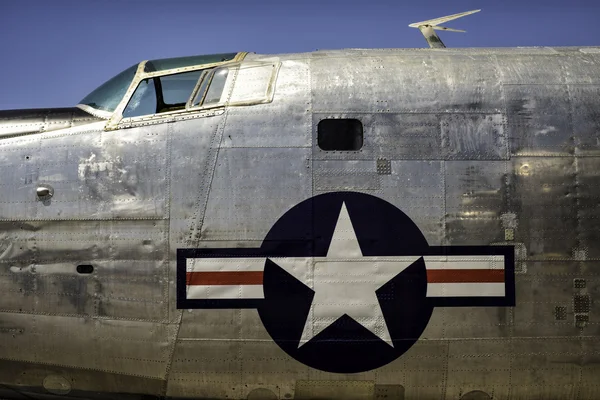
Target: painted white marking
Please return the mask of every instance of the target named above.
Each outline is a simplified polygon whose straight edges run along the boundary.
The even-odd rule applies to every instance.
[[[481,283],[428,283],[427,288],[427,297],[480,297],[505,296],[505,283]]]
[[[187,288],[187,292],[186,299],[260,299],[264,298],[263,289],[263,285],[189,285]]]
[[[440,269],[446,270],[451,269],[495,269],[504,270],[504,256],[500,255],[489,256],[423,256],[427,270]]]
[[[246,258],[188,258],[186,261],[186,272],[197,272],[240,271],[263,271],[266,259],[257,257],[255,258],[250,257]]]

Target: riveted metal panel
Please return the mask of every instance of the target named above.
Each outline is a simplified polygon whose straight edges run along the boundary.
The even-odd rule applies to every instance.
[[[240,355],[242,360],[241,371],[241,376],[242,382],[249,384],[254,384],[267,383],[280,386],[282,393],[293,393],[294,387],[299,380],[307,378],[314,379],[309,375],[315,370],[299,362],[288,355],[272,340],[266,341],[249,341],[241,348]]]
[[[433,114],[406,114],[386,113],[372,116],[370,122],[364,125],[364,140],[363,151],[372,150],[373,158],[384,157],[390,160],[414,159],[415,160],[442,159],[443,155],[440,116]]]
[[[573,129],[577,155],[588,156],[596,156],[600,155],[600,85],[568,85],[572,107]]]
[[[511,340],[501,339],[494,340],[468,339],[452,341],[449,344],[447,386],[446,397],[451,398],[461,398],[460,395],[476,390],[484,389],[487,393],[492,393],[496,396],[508,397],[511,377]]]
[[[241,369],[242,361],[239,356],[242,343],[238,341],[216,340],[201,340],[182,340],[177,342],[173,356],[172,367],[167,386],[167,396],[178,397],[203,398],[242,398],[243,394],[235,392],[236,387],[239,391],[241,383]]]
[[[473,336],[473,332],[477,332],[477,337],[490,339],[497,338],[508,338],[511,334],[511,310],[507,308],[477,307],[445,307],[440,310],[438,319],[432,319],[428,325],[433,325],[432,329],[437,327],[437,332],[442,338],[455,339],[465,339]]]
[[[161,261],[166,255],[166,243],[164,235],[165,223],[160,220],[162,227],[151,221],[141,221],[137,224],[130,221],[39,221],[16,225],[6,233],[9,237],[24,237],[10,246],[15,249],[3,253],[0,277],[0,286],[13,294],[0,301],[0,309],[31,313],[59,315],[82,315],[106,317],[129,317],[135,319],[164,319],[164,309],[157,305],[163,303],[163,288],[166,284],[166,271]],[[94,271],[90,274],[79,274],[76,267],[82,264],[92,265]]]
[[[449,348],[448,342],[436,340],[427,340],[418,342],[399,359],[379,369],[378,370],[378,383],[391,383],[400,381],[404,382],[405,392],[406,399],[419,398],[430,398],[438,396],[446,390],[447,372],[447,360]]]
[[[439,87],[440,109],[451,112],[469,112],[500,113],[504,108],[504,97],[501,85],[500,75],[497,69],[495,56],[489,56],[484,53],[475,55],[446,55],[442,52],[432,55],[431,62],[435,68]]]
[[[178,337],[180,339],[217,340],[240,339],[240,332],[241,310],[237,309],[198,309],[194,310],[187,310],[182,313],[181,325]]]
[[[444,53],[427,52],[410,55],[400,53],[396,54],[391,53],[366,57],[314,58],[311,65],[311,77],[313,97],[313,110],[318,111],[344,111],[348,112],[370,110],[374,112],[424,112],[444,110],[451,112],[470,110],[478,110],[500,112],[504,103],[494,59],[486,55],[469,56]],[[347,99],[342,110],[338,98]]]
[[[451,114],[441,116],[441,125],[442,145],[445,159],[490,160],[505,160],[509,158],[505,129],[506,122],[505,117],[501,114],[485,115],[487,114]]]
[[[328,58],[313,58],[311,62],[311,79],[313,98],[313,110],[317,112],[340,111],[340,99],[345,99],[342,111],[350,112],[354,111],[375,110],[382,112],[398,112],[402,110],[432,110],[439,109],[438,91],[435,85],[435,70],[427,54],[420,57],[386,57],[374,58],[352,57]]]
[[[321,381],[301,380],[296,383],[295,395],[294,398],[302,400],[317,399],[329,399],[334,400],[338,399],[359,400],[374,400],[375,392],[374,382],[370,381]]]
[[[600,194],[598,190],[600,187],[600,159],[595,157],[580,157],[576,159],[576,191],[577,197],[578,237],[579,247],[586,249],[586,257],[596,259],[600,258],[600,248],[598,244],[600,240]]]
[[[310,149],[295,148],[287,149],[268,148],[262,149],[224,149],[220,150],[207,207],[205,219],[201,234],[202,240],[262,240],[273,224],[283,213],[295,205],[311,196],[311,176],[308,162]]]
[[[511,378],[512,392],[514,397],[521,398],[542,396],[547,397],[572,398],[579,375],[579,369],[578,365],[581,359],[582,351],[581,339],[574,337],[552,337],[546,336],[543,340],[528,338],[516,338],[512,340],[514,357],[512,364],[513,370]]]
[[[392,170],[392,175],[381,176],[381,191],[376,195],[393,204],[409,216],[417,225],[428,241],[429,245],[442,245],[445,234],[444,229],[444,181],[443,162],[435,161],[421,161],[395,160],[391,162]]]
[[[593,84],[600,85],[600,77],[597,71],[600,59],[597,54],[587,54],[583,52],[577,53],[573,52],[567,57],[559,57],[559,62],[563,71],[564,80],[568,84],[586,85]]]
[[[524,54],[497,54],[496,57],[501,80],[505,84],[535,84],[544,85],[565,83],[564,78],[564,73],[559,60],[559,56],[554,55],[532,54],[528,55]]]
[[[37,135],[25,138],[5,139],[0,142],[0,175],[2,179],[0,183],[0,219],[14,221],[29,219],[36,215],[36,194],[40,148],[40,136]]]
[[[523,337],[538,336],[576,336],[580,333],[573,321],[572,315],[573,309],[573,292],[569,277],[552,275],[538,275],[531,276],[525,275],[517,278],[517,295],[519,299],[519,306],[514,309],[514,335]],[[554,315],[556,305],[567,304],[567,312],[572,317],[565,320],[555,320]]]
[[[573,155],[575,150],[571,112],[571,107],[567,85],[505,85],[504,90],[506,96],[507,118],[508,125],[507,127],[510,146],[511,155],[558,156],[566,156]]]
[[[323,160],[325,161],[313,160],[314,188],[315,191],[355,190],[376,190],[380,189],[380,177],[376,170],[376,164],[372,161],[363,161]]]
[[[313,118],[313,158],[318,159],[376,159],[381,156],[390,159],[404,159],[437,160],[448,159],[501,160],[508,159],[508,150],[505,128],[506,122],[503,114],[431,114],[355,113],[314,113]],[[363,145],[358,151],[326,151],[318,148],[318,123],[325,119],[357,119],[363,124]]]
[[[445,165],[445,197],[447,238],[449,243],[456,245],[464,245],[487,244],[504,241],[504,230],[501,226],[501,214],[507,210],[508,200],[507,174],[512,167],[508,162],[500,161],[447,161]]]
[[[513,166],[514,176],[510,177],[514,185],[510,190],[510,209],[514,211],[519,222],[518,228],[515,232],[515,240],[524,244],[528,252],[529,257],[540,259],[549,259],[571,258],[574,247],[577,247],[578,223],[576,191],[576,172],[575,159],[571,157],[519,157],[513,159]]]
[[[82,318],[36,315],[3,314],[2,319],[9,325],[22,332],[17,335],[0,331],[0,352],[4,358],[22,361],[47,363],[50,359],[56,366],[73,367],[151,378],[164,378],[168,359],[168,337],[174,332],[175,326],[132,321],[96,320]]]
[[[309,65],[304,61],[284,61],[278,75],[272,103],[255,105],[250,107],[233,107],[228,111],[227,124],[223,134],[222,147],[307,147],[311,146],[310,87]]]
[[[169,172],[169,188],[171,195],[169,202],[169,241],[168,260],[175,260],[177,249],[198,246],[200,228],[203,222],[217,156],[220,143],[225,115],[220,114],[169,124],[170,145],[168,150]],[[180,311],[176,309],[176,277],[175,262],[171,262],[168,266],[169,271],[168,288],[164,293],[169,303],[169,321],[179,321],[181,317]]]
[[[49,183],[54,189],[54,196],[47,202],[37,202],[37,219],[104,219],[119,218],[123,219],[162,218],[166,215],[166,131],[165,125],[156,125],[150,127],[126,129],[108,132],[96,131],[73,135],[59,135],[50,133],[43,137],[41,151],[44,156],[40,163],[38,183]]]

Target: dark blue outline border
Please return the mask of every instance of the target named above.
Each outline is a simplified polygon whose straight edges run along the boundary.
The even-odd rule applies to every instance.
[[[260,306],[264,299],[225,299],[203,300],[186,298],[186,259],[191,258],[237,258],[242,257],[246,258],[259,257],[263,258],[276,257],[311,257],[313,254],[306,254],[309,247],[299,246],[298,254],[290,254],[289,250],[284,250],[285,246],[269,246],[271,250],[263,248],[211,248],[177,249],[177,276],[176,287],[177,309],[254,309]],[[434,302],[434,307],[512,307],[516,306],[515,283],[515,253],[514,246],[430,246],[427,252],[420,256],[467,256],[500,255],[504,256],[505,284],[505,296],[497,297],[474,296],[470,297],[427,297]],[[402,257],[408,254],[397,254]]]

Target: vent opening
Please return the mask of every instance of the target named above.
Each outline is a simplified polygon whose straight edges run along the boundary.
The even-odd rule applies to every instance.
[[[89,274],[93,272],[94,268],[92,265],[78,265],[76,269],[78,273],[83,274]]]
[[[320,149],[327,151],[356,151],[361,149],[363,145],[363,126],[360,120],[354,119],[324,119],[319,122],[317,127],[318,133],[317,141]]]

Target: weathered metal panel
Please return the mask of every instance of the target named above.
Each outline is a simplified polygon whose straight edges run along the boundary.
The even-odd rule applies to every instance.
[[[430,245],[439,245],[443,243],[445,235],[444,226],[444,181],[443,162],[435,161],[421,161],[393,160],[392,165],[392,174],[381,176],[382,188],[377,195],[383,199],[395,205],[413,220],[424,235]]]
[[[0,143],[0,184],[0,219],[8,221],[16,221],[29,219],[35,216],[37,207],[36,200],[36,193],[40,152],[40,135],[23,138],[3,139]]]
[[[167,351],[170,338],[177,326],[143,322],[108,320],[95,320],[83,318],[2,313],[3,322],[17,331],[0,331],[0,352],[3,358],[29,362],[50,363],[59,366],[81,368],[151,378],[164,378],[169,355]]]
[[[572,115],[573,133],[575,140],[576,154],[583,156],[600,156],[600,85],[568,85],[572,110]]]
[[[512,155],[557,156],[569,156],[574,154],[575,146],[568,89],[567,85],[512,85],[504,87],[507,104],[508,135],[510,143],[510,151]]]
[[[449,346],[447,341],[439,340],[424,340],[418,342],[399,359],[379,369],[377,383],[393,383],[402,382],[406,390],[405,395],[406,399],[421,398],[425,399],[432,398],[436,398],[446,392],[447,382],[447,359],[449,351]]]
[[[583,52],[582,48],[579,53],[573,51],[568,53],[568,57],[560,57],[559,62],[563,70],[564,79],[567,84],[588,85],[593,84],[597,85],[600,84],[600,77],[597,70],[600,59],[597,54]]]
[[[582,339],[575,337],[545,337],[541,340],[530,338],[516,338],[512,340],[514,357],[512,363],[511,394],[513,398],[543,397],[548,398],[573,398],[579,383],[580,362],[582,355]]]
[[[311,65],[311,78],[313,98],[313,109],[318,112],[363,112],[368,109],[374,112],[447,112],[476,111],[499,112],[503,107],[503,98],[494,59],[488,56],[471,56],[430,52],[412,55],[402,54],[345,58],[313,58]],[[344,105],[341,109],[339,97],[344,99]]]
[[[575,159],[576,167],[575,187],[570,196],[576,196],[577,202],[577,244],[578,250],[584,251],[583,256],[590,259],[600,259],[600,246],[597,245],[600,241],[600,158],[594,157],[579,157]]]
[[[447,159],[499,160],[508,159],[508,151],[506,133],[506,122],[503,114],[487,114],[483,113],[473,114],[456,113],[448,114],[436,114],[356,113],[314,113],[313,118],[313,141],[314,145],[313,158],[318,159],[353,159],[357,160],[374,159],[381,157],[392,159],[438,160]],[[357,151],[326,151],[319,148],[317,142],[319,121],[326,119],[341,119],[358,119],[363,124],[363,147]]]
[[[371,116],[364,126],[364,133],[365,137],[363,151],[369,151],[370,157],[382,157],[393,160],[416,160],[443,159],[442,139],[440,117],[434,114],[407,114],[386,113]],[[359,115],[359,119],[364,118]]]
[[[381,188],[380,176],[376,171],[376,164],[372,161],[366,161],[362,160],[356,161],[330,160],[313,160],[313,177],[314,189],[316,192],[323,191],[348,190],[361,191],[377,190]]]
[[[505,128],[506,123],[505,118],[502,114],[494,114],[490,115],[482,114],[451,114],[440,116],[442,142],[441,143],[445,159],[488,160],[505,160],[509,158]]]
[[[311,143],[310,86],[309,65],[304,61],[284,61],[278,75],[276,85],[273,102],[268,104],[261,104],[250,107],[236,107],[229,109],[227,117],[227,123],[223,136],[222,147],[309,147]]]
[[[484,391],[484,393],[493,394],[494,398],[508,398],[511,385],[511,370],[512,348],[510,340],[502,339],[491,340],[487,339],[472,338],[461,341],[449,341],[448,360],[448,370],[446,394],[446,398],[465,398],[461,395],[477,390]]]
[[[177,249],[197,246],[200,238],[198,234],[204,218],[219,146],[223,130],[224,114],[181,121],[168,125],[168,134],[170,138],[170,144],[168,149],[169,189],[171,195],[169,201],[169,247],[168,251],[169,269],[168,289],[165,293],[165,299],[169,304],[169,321],[180,322],[180,311],[176,309],[176,277],[175,262]]]
[[[527,251],[528,257],[537,259],[560,258],[570,258],[577,246],[578,228],[578,212],[576,190],[576,172],[575,159],[571,157],[520,157],[512,159],[514,175],[510,177],[512,186],[509,192],[509,205],[508,209],[516,214],[517,227],[515,231],[515,241],[523,243]]]
[[[565,82],[563,69],[559,61],[560,57],[556,56],[556,51],[550,54],[520,54],[512,51],[507,54],[496,54],[496,58],[501,81],[505,84],[551,85],[556,84],[564,84]]]
[[[273,224],[283,213],[301,201],[311,197],[311,176],[308,162],[310,149],[246,148],[242,149],[230,148],[222,148],[219,154],[207,206],[206,215],[201,234],[202,240],[262,240]]]
[[[76,107],[70,108],[27,109],[17,110],[0,110],[0,138],[39,133],[71,128],[77,126],[86,125],[91,123],[103,121],[102,119],[94,116]]]
[[[450,161],[445,163],[445,191],[446,231],[448,243],[455,245],[476,245],[498,243],[504,241],[504,230],[501,225],[501,214],[507,211],[508,204],[508,187],[507,176],[510,172],[512,167],[508,162],[498,161]]]
[[[128,219],[157,219],[166,217],[166,150],[165,125],[156,125],[151,127],[137,128],[107,132],[98,131],[73,135],[63,135],[49,134],[42,138],[41,152],[44,156],[40,162],[38,183],[47,183],[55,188],[54,196],[47,202],[37,202],[38,206],[36,219]]]
[[[44,363],[37,363],[0,360],[0,376],[10,382],[16,382],[18,388],[27,392],[26,398],[42,398],[47,399],[50,393],[77,398],[89,398],[100,393],[109,393],[112,400],[129,400],[138,399],[144,395],[151,395],[160,392],[164,384],[162,380],[153,378],[147,378],[93,370],[52,365]],[[6,386],[0,389],[0,397],[7,399],[14,398],[17,392],[12,388]],[[48,383],[52,381],[61,382],[60,391],[50,392]]]

